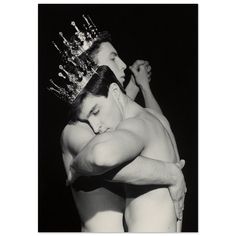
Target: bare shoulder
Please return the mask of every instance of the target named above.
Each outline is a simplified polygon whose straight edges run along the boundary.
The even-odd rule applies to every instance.
[[[61,144],[62,150],[65,154],[65,152],[70,152],[70,153],[75,155],[91,140],[94,135],[94,134],[89,126],[85,123],[80,122],[76,122],[72,124],[67,124],[63,130],[61,136]]]
[[[123,120],[119,125],[118,128],[120,130],[124,130],[129,131],[134,133],[139,134],[143,133],[146,129],[146,123],[145,119],[141,118],[143,117],[139,115],[140,116],[137,116]]]
[[[166,126],[170,127],[169,121],[167,119],[164,115],[152,109],[148,108],[144,108],[147,113],[152,115],[153,116],[163,124],[164,124],[166,128]]]
[[[164,115],[163,114],[156,111],[150,108],[144,108],[145,111],[147,111],[145,112],[154,116],[158,119],[166,119]]]

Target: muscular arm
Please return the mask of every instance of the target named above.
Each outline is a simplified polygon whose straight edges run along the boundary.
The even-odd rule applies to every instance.
[[[176,183],[176,179],[180,177],[181,178],[182,173],[178,167],[173,163],[167,162],[151,159],[143,156],[139,156],[130,162],[128,162],[112,171],[107,172],[104,176],[104,178],[113,182],[119,182],[136,185],[172,185]]]
[[[132,184],[137,185],[148,185],[157,184],[172,185],[176,183],[176,179],[183,179],[182,173],[176,165],[172,163],[168,163],[147,158],[139,155],[145,146],[145,139],[140,134],[144,134],[142,120],[130,119],[125,121],[119,129],[113,132],[108,132],[94,137],[78,154],[71,165],[72,176],[74,180],[79,176],[91,176],[103,174],[125,163],[122,168],[118,168],[119,171],[113,172],[113,174],[106,177],[112,181]]]
[[[95,136],[78,154],[73,161],[71,165],[71,170],[73,175],[79,174],[85,176],[100,175],[128,161],[132,160],[139,155],[145,146],[145,140],[134,132],[132,131],[136,129],[136,132],[144,133],[139,130],[141,126],[139,120],[130,119],[125,121],[116,131],[112,132],[107,132],[100,135]],[[129,126],[129,129],[126,127]]]
[[[141,89],[137,86],[139,85],[136,85],[135,79],[133,75],[132,74],[130,80],[125,89],[126,93],[126,95],[130,97],[132,100],[136,100],[135,99],[138,94],[140,90]]]
[[[145,107],[148,108],[150,108],[161,114],[162,114],[162,111],[154,96],[152,92],[149,84],[145,87],[141,87],[141,89],[144,99],[145,103]]]
[[[82,175],[83,169],[85,167],[87,175],[91,175],[105,173],[104,178],[112,181],[132,184],[137,185],[154,185],[159,184],[168,185],[171,196],[174,202],[176,202],[176,211],[178,215],[184,203],[184,199],[186,188],[185,182],[181,169],[184,164],[180,164],[180,168],[176,165],[172,163],[168,163],[139,156],[135,158],[135,153],[140,153],[144,143],[130,131],[120,133],[127,133],[124,142],[119,142],[118,146],[122,148],[126,147],[130,148],[130,156],[125,153],[121,159],[120,152],[113,147],[115,149],[110,149],[111,153],[107,152],[106,157],[104,158],[112,160],[115,156],[115,162],[103,162],[104,166],[101,166],[102,162],[96,164],[96,161],[91,162],[91,156],[89,161],[85,159],[86,154],[91,148],[90,144],[96,144],[97,145],[101,142],[110,142],[109,144],[114,145],[113,140],[109,140],[109,136],[100,135],[95,138],[91,131],[87,127],[73,126],[63,131],[61,142],[62,146],[64,163],[69,181],[73,182],[78,176]],[[113,172],[108,171],[119,165],[123,163],[122,168],[117,168],[117,170]],[[74,168],[70,168],[71,162],[76,168],[72,179],[71,172]],[[135,142],[138,141],[139,148],[135,148]],[[82,168],[81,172],[77,169],[78,165]],[[79,158],[80,152],[82,157],[82,163]],[[121,137],[123,135],[119,133],[117,135]],[[127,139],[134,139],[135,140],[129,140]]]

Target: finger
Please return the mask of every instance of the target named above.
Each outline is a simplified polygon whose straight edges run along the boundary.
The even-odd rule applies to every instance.
[[[139,65],[145,64],[147,62],[144,60],[139,59],[135,61],[134,64],[134,65],[138,66]]]
[[[185,166],[185,160],[183,159],[181,159],[180,162],[182,168],[181,169]]]
[[[151,65],[150,67],[149,62],[145,61],[145,62],[139,65],[138,68],[139,70],[141,66],[145,68],[147,70],[145,71],[150,71],[151,69]]]
[[[150,71],[148,74],[148,82],[152,81],[151,80],[151,77],[152,73]]]
[[[186,195],[185,193],[181,199],[180,198],[179,205],[181,210],[184,211],[185,205],[185,199]],[[185,190],[186,192],[186,189]]]
[[[141,64],[143,65],[139,65],[139,70],[143,69],[147,69],[146,68],[145,64]]]
[[[151,65],[149,63],[148,61],[144,61],[144,64],[146,67]]]
[[[182,212],[184,210],[184,206],[185,194],[179,201],[179,207]]]
[[[181,211],[180,214],[179,218],[177,219],[181,221],[182,221],[183,217],[183,211]]]
[[[133,64],[132,66],[136,68],[137,70],[139,66],[142,65],[149,65],[149,62],[144,60],[136,60]]]
[[[139,66],[143,64],[145,62],[142,60],[137,60],[133,63],[132,67],[137,70]]]
[[[174,206],[176,214],[176,217],[181,220],[182,218],[181,219],[181,214],[182,210],[180,209],[179,202],[178,201],[174,201]]]
[[[140,67],[139,65],[138,72],[141,73],[148,75],[148,73],[146,69],[146,66],[145,65],[141,65]]]
[[[146,69],[148,73],[151,72],[152,69],[150,65],[149,65],[145,67],[147,68]]]
[[[140,71],[148,73],[147,68],[144,64],[142,65],[140,65],[138,69],[139,73]]]
[[[185,160],[181,159],[180,161],[176,163],[177,167],[180,169],[182,169],[185,165]]]
[[[151,65],[147,62],[145,62],[141,64],[140,63],[139,67],[143,66],[146,70],[151,70]]]
[[[137,76],[138,72],[136,68],[132,66],[129,67],[129,68],[134,75],[135,76]]]

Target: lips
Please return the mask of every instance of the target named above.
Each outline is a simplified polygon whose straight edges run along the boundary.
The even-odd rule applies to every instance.
[[[120,77],[120,80],[122,84],[123,84],[123,83],[125,80],[125,75],[124,75]]]

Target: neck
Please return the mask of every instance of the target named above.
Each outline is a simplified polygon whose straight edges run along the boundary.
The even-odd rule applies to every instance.
[[[142,111],[143,108],[135,102],[128,97],[129,96],[124,96],[123,103],[123,109],[124,119],[126,119],[134,117],[141,111]]]

